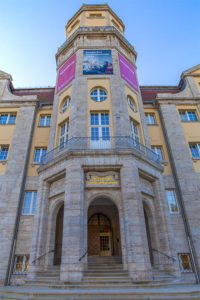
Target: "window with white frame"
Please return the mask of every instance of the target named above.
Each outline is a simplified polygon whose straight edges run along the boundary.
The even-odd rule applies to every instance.
[[[197,116],[196,111],[180,110],[179,113],[180,117],[182,122],[194,122],[198,121],[198,120]]]
[[[24,215],[34,215],[36,211],[37,201],[37,191],[25,191],[24,197],[24,201],[22,213]]]
[[[0,116],[0,125],[11,125],[15,124],[16,118],[16,113],[1,113]]]
[[[134,101],[132,97],[128,95],[127,98],[127,102],[130,108],[135,112],[137,112],[136,106]]]
[[[188,253],[178,253],[179,263],[181,271],[182,272],[193,272],[191,263],[190,254]]]
[[[148,125],[155,125],[156,124],[156,120],[155,115],[154,113],[145,113],[145,118],[147,126]]]
[[[170,213],[178,213],[179,211],[178,202],[177,204],[177,199],[176,195],[175,190],[169,189],[170,190],[166,190],[166,195],[168,203],[168,205]]]
[[[109,113],[105,112],[101,112],[99,113],[95,112],[90,114],[90,118],[91,134],[91,140],[94,141],[100,141],[98,140],[106,141],[110,140],[110,124]]]
[[[61,108],[61,112],[64,113],[68,108],[70,104],[71,100],[70,96],[67,96],[63,101],[62,107]]]
[[[90,94],[91,99],[97,102],[101,102],[106,100],[107,98],[107,93],[105,89],[101,88],[96,88],[92,90]]]
[[[7,159],[8,151],[9,147],[6,145],[0,145],[0,161],[3,161]]]
[[[68,140],[69,126],[69,122],[67,119],[67,121],[61,124],[60,127],[60,133],[59,144],[61,148],[64,148],[67,144]]]
[[[200,143],[190,143],[189,145],[191,152],[193,158],[200,158]]]
[[[46,155],[47,151],[47,148],[45,147],[40,147],[42,148],[37,147],[36,149],[35,147],[34,158],[34,163],[39,163],[37,164],[41,163],[42,156],[45,155]]]
[[[14,267],[13,274],[20,275],[22,275],[27,274],[27,273],[29,269],[29,257],[31,257],[27,254],[23,255],[23,254],[21,255],[15,255]]]
[[[159,160],[161,161],[165,159],[164,158],[162,146],[151,146],[151,149],[159,156]]]
[[[131,132],[133,139],[133,140],[135,144],[139,144],[140,143],[140,139],[138,125],[135,121],[131,119],[130,123],[131,125]]]
[[[42,127],[50,127],[51,119],[51,115],[41,115],[40,117],[39,126]]]

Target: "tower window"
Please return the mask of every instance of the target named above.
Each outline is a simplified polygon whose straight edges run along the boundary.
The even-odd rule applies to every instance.
[[[101,88],[96,88],[92,90],[90,94],[92,100],[96,101],[97,102],[101,102],[107,99],[107,93],[105,89]]]
[[[138,129],[138,125],[135,121],[131,119],[130,123],[131,125],[131,131],[134,143],[134,144],[138,145],[140,142],[139,132]]]
[[[68,119],[67,121],[61,124],[60,127],[60,137],[59,142],[60,148],[64,148],[67,145],[68,139],[69,124]]]
[[[136,106],[134,101],[132,97],[131,96],[127,96],[127,102],[130,108],[135,112],[137,112]]]
[[[61,111],[61,113],[64,113],[68,108],[70,104],[71,100],[71,99],[68,95],[64,100],[62,104]]]

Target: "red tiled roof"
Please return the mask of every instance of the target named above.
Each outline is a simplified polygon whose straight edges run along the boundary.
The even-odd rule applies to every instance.
[[[154,87],[148,86],[140,86],[142,98],[144,102],[146,101],[155,100],[158,93],[172,93],[172,94],[180,92],[180,88],[176,86],[152,86]]]
[[[46,104],[52,105],[53,103],[54,98],[54,94],[55,88],[26,88],[28,89],[22,88],[23,89],[19,88],[20,89],[14,89],[13,92],[14,95],[22,96],[31,95],[36,95],[40,101],[41,104]]]

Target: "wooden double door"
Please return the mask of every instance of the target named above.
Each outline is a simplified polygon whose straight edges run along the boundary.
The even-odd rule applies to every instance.
[[[99,256],[111,256],[112,254],[112,231],[109,219],[104,215],[100,214],[94,214],[90,219],[88,223],[88,255],[90,256],[94,255]]]

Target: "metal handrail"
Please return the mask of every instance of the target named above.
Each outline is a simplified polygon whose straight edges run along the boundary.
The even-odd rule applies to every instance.
[[[98,152],[106,151],[110,151],[117,150],[115,151],[132,150],[138,153],[143,155],[153,162],[160,164],[160,158],[153,150],[148,148],[142,144],[138,141],[133,139],[133,137],[129,136],[117,136],[111,137],[102,137],[98,138],[94,137],[73,137],[64,143],[60,145],[52,150],[48,151],[45,155],[42,156],[41,161],[41,165],[45,165],[66,152],[77,151],[100,151]]]
[[[85,257],[88,252],[88,250],[86,250],[84,254],[79,258],[79,262]]]
[[[156,249],[152,249],[152,251],[158,252],[160,254],[168,258],[169,259],[171,259],[174,263],[176,260],[177,259],[167,254]]]
[[[41,259],[43,257],[50,253],[55,252],[55,249],[51,249],[53,250],[50,250],[47,252],[38,257],[34,260],[33,259],[32,264],[35,264],[36,261]]]

